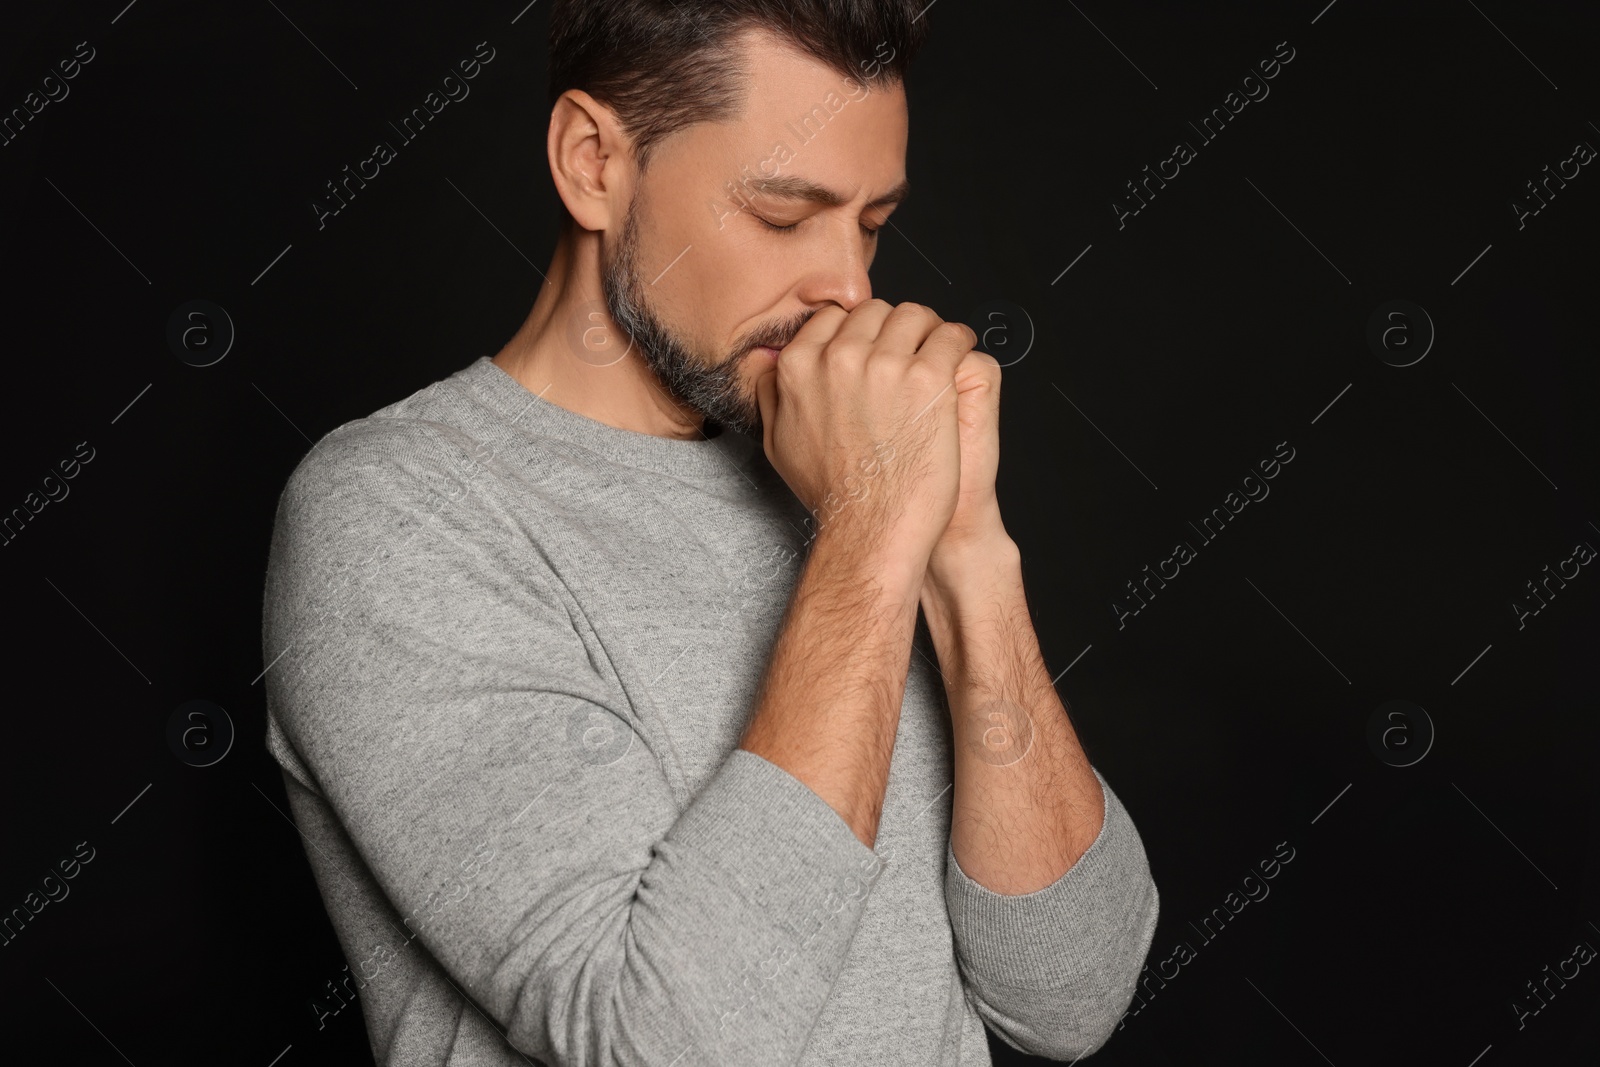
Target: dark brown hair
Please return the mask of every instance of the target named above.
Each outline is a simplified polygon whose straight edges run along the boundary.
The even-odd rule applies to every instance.
[[[926,37],[928,0],[554,0],[549,17],[549,100],[552,105],[568,89],[581,89],[613,110],[632,142],[640,171],[647,167],[653,147],[668,135],[700,122],[724,120],[739,111],[747,72],[739,68],[733,48],[735,35],[754,28],[766,29],[844,75],[872,88],[904,82],[910,61]]]

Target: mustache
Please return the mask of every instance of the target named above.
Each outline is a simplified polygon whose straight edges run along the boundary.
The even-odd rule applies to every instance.
[[[819,309],[808,309],[798,315],[795,320],[757,333],[743,349],[746,354],[757,347],[764,346],[780,350],[788,345],[803,326]]]

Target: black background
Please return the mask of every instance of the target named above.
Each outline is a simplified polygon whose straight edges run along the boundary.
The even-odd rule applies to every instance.
[[[1090,754],[1137,820],[1163,900],[1149,972],[1186,940],[1196,953],[1093,1059],[1098,1064],[1564,1064],[1598,1060],[1600,965],[1591,964],[1519,1028],[1512,1002],[1583,940],[1599,948],[1595,694],[1600,579],[1591,563],[1520,625],[1511,603],[1583,543],[1597,545],[1593,243],[1600,185],[1594,162],[1518,226],[1526,184],[1599,139],[1594,20],[1573,6],[1463,3],[1002,4],[939,0],[910,84],[912,196],[880,244],[874,295],[926,303],[953,319],[1006,300],[1011,315],[982,322],[1006,367],[1000,500],[1023,561],[1043,650]],[[0,552],[8,628],[5,858],[0,907],[9,911],[82,841],[96,856],[0,955],[8,1041],[34,1044],[57,1063],[368,1063],[359,1011],[318,1022],[308,1003],[344,966],[263,743],[261,586],[277,493],[313,440],[500,348],[530,308],[555,236],[546,159],[546,3],[350,4],[109,2],[8,8],[1,27],[0,108],[7,114],[85,40],[96,56],[0,154],[7,396],[0,508],[9,515],[85,440],[95,456]],[[424,133],[320,230],[311,203],[484,40],[496,56]],[[220,763],[187,766],[166,740],[173,709],[198,698],[224,707],[237,735]],[[166,341],[169,316],[195,298],[221,305],[237,333],[225,359],[189,366]],[[1211,545],[1190,529],[1283,441],[1295,456]],[[1210,145],[1190,129],[1286,40],[1295,57]],[[1194,928],[1283,842],[1295,858],[1209,943]],[[1120,628],[1111,602],[1182,539],[1197,557]],[[1198,156],[1120,228],[1112,203],[1182,138]],[[1394,699],[1423,707],[1390,736],[1394,768],[1367,741],[1374,710]],[[1386,361],[1367,341],[1369,319],[1393,299],[1426,309],[1398,321]],[[994,1040],[998,1062],[1027,1062]]]

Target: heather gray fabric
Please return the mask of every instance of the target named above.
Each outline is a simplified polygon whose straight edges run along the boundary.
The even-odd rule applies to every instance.
[[[1068,1061],[1104,1043],[1129,1003],[1157,921],[1158,896],[1136,828],[1104,778],[1105,826],[1088,852],[1055,884],[1025,896],[996,895],[965,876],[949,851],[952,758],[946,701],[920,617],[876,848],[862,845],[838,814],[796,777],[737,745],[808,540],[803,510],[752,439],[730,432],[686,443],[610,427],[539,398],[483,356],[443,380],[325,435],[295,469],[279,501],[266,579],[263,631],[269,750],[282,768],[294,818],[343,951],[379,1065],[907,1065],[989,1064],[983,1020],[1015,1047]]]

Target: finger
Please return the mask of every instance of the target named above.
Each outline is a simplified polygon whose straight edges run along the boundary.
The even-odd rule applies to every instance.
[[[913,302],[903,302],[892,309],[885,319],[878,333],[876,350],[883,351],[917,352],[930,336],[944,321],[929,307]]]
[[[951,321],[936,323],[916,351],[918,356],[929,360],[953,377],[957,368],[969,353],[973,352],[977,339],[976,332],[964,323]]]
[[[873,298],[858,304],[842,322],[834,336],[834,340],[853,340],[871,343],[879,337],[885,322],[894,311],[894,306],[881,299]]]
[[[799,329],[789,343],[781,351],[782,355],[819,351],[836,333],[849,314],[839,305],[833,304],[814,312]]]

